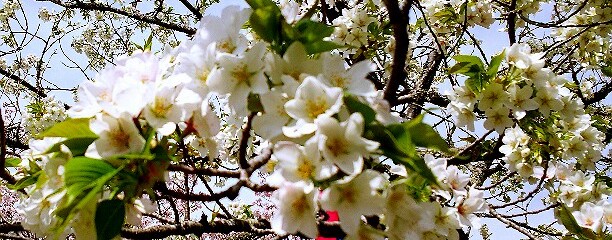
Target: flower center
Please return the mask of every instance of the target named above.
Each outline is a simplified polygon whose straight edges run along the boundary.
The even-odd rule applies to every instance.
[[[340,155],[341,155],[349,153],[347,146],[343,140],[338,138],[334,138],[332,139],[328,139],[326,145],[326,146],[331,153],[336,157]]]
[[[120,128],[118,129],[114,129],[109,132],[110,138],[112,139],[111,144],[116,148],[120,149],[129,148],[129,144],[130,136],[124,132]]]
[[[244,64],[242,64],[234,69],[231,73],[232,77],[233,77],[239,81],[239,82],[243,82],[247,83],[248,81],[248,80],[252,74],[248,72],[247,66]]]
[[[331,76],[331,81],[332,85],[337,86],[335,87],[345,88],[347,84],[348,80],[344,77],[342,76],[336,75],[332,77]]]
[[[308,179],[312,174],[313,170],[314,170],[312,165],[307,161],[302,161],[299,165],[297,169],[297,175],[302,179]]]
[[[327,110],[328,106],[326,101],[322,98],[319,98],[315,100],[308,100],[306,103],[306,110],[309,118],[314,119],[319,115],[323,113]]]
[[[165,117],[172,105],[167,102],[164,98],[160,97],[155,97],[154,103],[153,105],[150,109],[154,116],[158,118],[165,118]]]

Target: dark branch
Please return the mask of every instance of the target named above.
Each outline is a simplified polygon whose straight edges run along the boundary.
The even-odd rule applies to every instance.
[[[181,3],[190,11],[195,15],[197,19],[201,19],[202,17],[202,15],[199,10],[195,7],[187,0],[180,0]]]
[[[195,34],[196,30],[190,27],[162,21],[154,17],[148,16],[139,12],[131,13],[111,6],[106,4],[95,2],[82,2],[78,1],[73,3],[63,2],[60,0],[39,0],[42,1],[48,1],[54,3],[63,7],[72,9],[95,10],[115,13],[121,15],[137,20],[148,23],[153,24],[169,29],[184,33],[190,35]]]
[[[388,101],[391,106],[395,105],[397,98],[396,92],[400,85],[400,83],[406,79],[407,75],[404,69],[409,45],[408,33],[406,28],[408,23],[408,16],[403,14],[396,0],[383,0],[383,1],[387,8],[391,25],[393,30],[393,34],[396,42],[395,46],[396,46],[393,56],[391,75],[384,89],[384,99]],[[411,7],[409,3],[406,7]],[[413,0],[407,0],[411,3]]]

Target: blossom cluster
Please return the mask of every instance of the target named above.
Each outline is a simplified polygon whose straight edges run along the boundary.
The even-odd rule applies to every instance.
[[[147,195],[154,183],[165,180],[166,170],[176,157],[190,158],[190,154],[203,160],[197,167],[217,168],[220,162],[244,169],[244,157],[258,155],[267,147],[272,150],[269,165],[272,174],[265,181],[275,189],[273,199],[278,209],[271,219],[271,228],[278,234],[300,234],[315,238],[318,234],[318,212],[338,211],[341,228],[351,239],[459,239],[460,230],[479,226],[477,214],[489,210],[484,193],[471,183],[469,175],[443,158],[421,155],[404,131],[411,126],[401,124],[421,119],[404,120],[392,113],[388,103],[367,77],[376,67],[368,60],[347,65],[343,56],[326,51],[310,54],[307,45],[296,39],[285,47],[249,33],[245,23],[252,15],[252,10],[230,5],[219,16],[203,16],[192,39],[156,54],[145,49],[117,59],[112,66],[103,70],[91,81],[81,84],[77,91],[78,101],[66,114],[74,122],[87,126],[79,140],[90,144],[84,147],[59,136],[30,140],[21,174],[26,181],[36,174],[36,184],[24,187],[29,196],[20,201],[20,210],[25,215],[24,227],[41,236],[75,233],[78,238],[95,238],[95,205],[107,200],[117,200],[125,204],[125,221],[131,225],[140,225],[142,214],[155,211],[154,195]],[[484,128],[499,135],[503,144],[499,150],[508,169],[528,181],[554,179],[559,181],[549,187],[550,196],[568,207],[579,225],[599,233],[610,223],[609,190],[592,173],[603,149],[602,133],[595,128],[580,99],[569,90],[567,81],[544,66],[543,54],[533,53],[527,45],[515,44],[505,50],[505,70],[493,73],[492,79],[452,89],[449,108],[457,118],[457,125],[474,131],[477,118],[484,118]],[[109,169],[111,175],[124,170],[128,187],[101,189],[73,211],[70,204],[75,198],[72,180],[66,177],[71,162],[87,160]],[[467,11],[466,19],[457,18],[455,23],[488,27],[493,23],[493,11],[487,3],[430,1],[422,3],[437,33],[452,32],[451,26],[443,24],[463,11]],[[368,45],[368,27],[379,24],[368,13],[366,4],[355,4],[334,21],[335,29],[330,39],[351,47],[345,54]],[[291,24],[299,22],[300,6],[286,3],[282,13]],[[231,213],[242,219],[251,217],[250,209],[240,204],[231,204]],[[105,37],[87,30],[83,42],[96,42],[89,38]],[[385,226],[369,226],[365,220],[378,217]],[[384,161],[391,162],[391,171],[377,169]],[[430,136],[439,137],[431,127],[419,125],[422,132],[431,129]],[[249,27],[257,27],[255,19],[251,19]],[[396,136],[403,145],[394,145]],[[110,180],[101,184],[113,185]]]
[[[612,21],[612,12],[611,3],[604,1],[591,1],[581,6],[566,6],[577,12],[570,17],[563,23],[571,27],[557,28],[553,29],[552,34],[558,41],[566,41],[569,46],[576,46],[577,50],[572,54],[577,60],[585,65],[596,67],[601,66],[603,63],[608,65],[612,58],[610,58],[610,39],[612,35],[612,29],[608,26],[596,24],[600,23]]]
[[[26,107],[28,108],[23,117],[23,125],[27,132],[26,140],[28,140],[47,129],[56,124],[65,120],[67,116],[66,117],[65,109],[61,103],[50,97],[48,97],[40,101],[35,101]]]
[[[559,182],[558,188],[552,187],[549,190],[551,196],[572,209],[581,210],[572,212],[577,219],[588,211],[602,212],[610,204],[605,201],[611,193],[603,182],[595,183],[595,177],[592,171],[596,169],[596,163],[601,159],[603,133],[593,126],[591,116],[587,113],[580,98],[567,88],[568,84],[566,79],[553,73],[550,69],[544,67],[543,55],[539,53],[531,53],[530,47],[525,44],[514,44],[504,50],[508,67],[506,75],[498,75],[479,92],[474,91],[467,86],[455,87],[453,93],[448,97],[452,100],[449,106],[452,113],[457,119],[457,124],[473,131],[477,116],[475,112],[480,112],[485,120],[483,125],[485,129],[495,131],[501,135],[503,145],[498,149],[504,155],[503,160],[511,172],[516,172],[524,179],[533,182],[537,179],[553,179]],[[611,223],[600,213],[592,223],[580,222],[581,226],[593,229],[596,233],[601,232],[605,222]],[[588,202],[588,210],[581,209]]]
[[[366,123],[362,112],[350,112],[345,102],[346,96],[371,107],[375,114],[375,121],[385,124],[398,123],[398,118],[391,114],[387,103],[382,99],[366,76],[372,69],[371,63],[364,61],[347,68],[341,56],[326,53],[314,58],[310,57],[300,42],[293,43],[283,55],[267,51],[265,42],[249,41],[242,27],[252,11],[233,6],[224,9],[220,16],[204,16],[194,38],[169,51],[156,55],[150,52],[139,52],[117,60],[114,66],[101,71],[93,82],[85,82],[78,89],[78,101],[67,113],[72,119],[87,119],[91,130],[97,137],[85,151],[84,156],[121,166],[116,157],[138,154],[176,134],[189,138],[194,151],[201,156],[212,160],[221,158],[230,159],[231,150],[222,146],[236,145],[235,137],[250,112],[259,112],[252,121],[254,133],[273,146],[273,160],[278,164],[268,183],[279,188],[275,194],[279,210],[272,219],[272,228],[279,233],[301,233],[314,238],[317,234],[315,215],[319,207],[339,211],[342,229],[350,236],[366,234],[382,237],[387,234],[396,240],[411,236],[436,236],[456,238],[458,227],[471,225],[474,212],[483,209],[482,193],[473,189],[465,190],[465,175],[458,177],[455,169],[444,175],[450,189],[461,194],[452,194],[457,206],[446,207],[426,199],[416,199],[407,192],[404,184],[390,183],[387,176],[366,167],[367,162],[380,158],[379,142],[363,137]],[[93,221],[96,203],[109,195],[105,193],[86,204],[68,224],[73,228],[63,228],[55,214],[58,207],[68,201],[64,171],[66,163],[73,161],[73,150],[65,146],[62,137],[31,141],[31,162],[37,164],[23,168],[33,172],[37,166],[43,166],[41,182],[26,189],[30,197],[21,201],[26,218],[25,227],[42,236],[59,230],[63,235],[74,231],[77,237],[95,236]],[[155,209],[142,204],[148,200],[137,190],[135,196],[122,196],[127,203],[127,219],[138,219],[141,214]],[[388,223],[387,233],[366,227],[361,217],[380,214]],[[406,219],[397,208],[411,209],[420,216],[422,228],[407,228],[415,218]],[[138,190],[162,178],[164,174],[146,177],[147,181],[139,183]],[[248,105],[255,95],[259,96],[261,109],[254,110]],[[215,109],[226,109],[229,113],[220,118]],[[49,147],[61,145],[59,152],[48,153]],[[222,107],[212,99],[226,99]],[[149,136],[147,129],[153,129],[153,142]],[[428,210],[420,213],[421,205]],[[45,208],[33,208],[41,203]],[[318,186],[324,183],[329,186],[322,188]],[[139,221],[129,221],[137,226]]]

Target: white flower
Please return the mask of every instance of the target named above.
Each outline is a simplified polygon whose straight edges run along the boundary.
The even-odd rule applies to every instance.
[[[525,146],[529,143],[530,137],[524,133],[522,129],[518,125],[512,128],[507,128],[504,132],[504,136],[502,139],[503,144],[498,151],[505,154],[505,155],[509,155],[517,150],[520,146]]]
[[[260,99],[264,109],[264,113],[258,116],[253,119],[253,130],[264,139],[270,140],[282,134],[282,127],[286,125],[290,121],[291,117],[286,113],[284,106],[289,99],[287,95],[281,92],[278,88],[274,88],[272,91],[262,94]]]
[[[563,150],[563,158],[565,159],[569,159],[574,158],[579,159],[583,158],[586,152],[589,147],[585,141],[580,137],[579,136],[575,136],[571,138],[562,142]]]
[[[451,113],[457,117],[457,123],[456,123],[458,127],[467,127],[469,131],[473,131],[475,130],[474,123],[476,120],[476,116],[473,112],[473,109],[462,103],[458,102],[450,102],[449,106]]]
[[[145,107],[143,113],[144,117],[151,126],[157,129],[158,132],[165,136],[170,134],[175,131],[176,123],[184,121],[191,117],[194,110],[198,107],[202,100],[200,96],[189,89],[183,88],[183,84],[189,81],[189,77],[183,73],[178,75],[173,75],[169,78],[164,80],[163,84],[156,88],[154,95]]]
[[[385,238],[383,234],[380,230],[375,229],[368,225],[362,222],[361,222],[359,226],[359,228],[356,234],[350,234],[346,236],[345,240],[384,240]]]
[[[387,233],[390,240],[419,239],[423,233],[432,230],[436,227],[434,217],[436,210],[434,207],[434,203],[418,203],[408,193],[406,185],[399,183],[390,188],[387,193],[387,198],[385,202],[385,214],[384,223],[388,226]]]
[[[79,101],[68,111],[69,116],[85,118],[91,117],[101,112],[108,114],[114,117],[119,117],[124,111],[134,117],[138,116],[146,103],[147,97],[154,88],[156,83],[160,81],[162,69],[159,68],[159,60],[153,54],[146,52],[136,52],[132,56],[119,58],[115,66],[103,70],[95,77],[96,81],[82,83],[78,90],[78,97]]]
[[[374,96],[377,94],[374,84],[366,78],[369,73],[374,70],[373,64],[369,61],[363,61],[356,63],[350,67],[347,71],[344,66],[345,62],[343,57],[339,55],[333,55],[325,55],[323,67],[323,78],[320,78],[329,86],[341,88],[346,91],[353,94],[363,96]]]
[[[504,105],[507,106],[508,94],[504,90],[502,85],[498,83],[494,82],[486,87],[481,93],[480,98],[478,104],[478,109],[485,111],[489,109],[495,109],[500,108]]]
[[[360,172],[363,166],[363,158],[373,151],[377,149],[380,143],[366,139],[361,136],[364,130],[364,120],[360,113],[352,113],[347,121],[340,123],[334,118],[326,116],[321,116],[315,121],[318,128],[317,133],[319,137],[319,147],[325,159],[335,164],[344,172],[350,175],[356,174]]]
[[[92,132],[96,133],[100,137],[88,148],[86,155],[95,154],[90,156],[96,158],[96,154],[103,158],[110,157],[110,156],[131,153],[140,153],[143,149],[145,142],[144,138],[141,136],[132,119],[127,113],[123,113],[120,118],[116,118],[106,115],[99,115],[90,121],[90,127]]]
[[[17,204],[17,211],[24,216],[23,222],[22,223],[25,229],[31,231],[39,236],[52,235],[52,227],[58,223],[58,220],[55,216],[55,212],[59,205],[65,194],[65,191],[55,191],[61,186],[50,185],[50,181],[48,181],[39,189],[35,189],[29,193],[28,198],[22,198]],[[69,233],[65,231],[62,235],[66,235]]]
[[[449,98],[450,100],[454,102],[458,102],[464,104],[466,107],[471,108],[474,106],[477,99],[476,95],[470,90],[468,86],[455,86],[452,93],[448,93],[446,94]]]
[[[274,156],[278,161],[279,172],[285,180],[293,182],[301,181],[310,182],[314,179],[319,180],[328,178],[337,172],[337,168],[328,161],[322,161],[317,145],[316,141],[308,140],[304,147],[291,142],[279,142],[274,147]]]
[[[514,43],[513,45],[505,49],[506,55],[506,61],[521,69],[527,69],[531,64],[530,52],[531,50],[529,46],[530,45],[524,44]]]
[[[598,233],[602,230],[603,224],[604,211],[603,207],[594,204],[590,202],[586,202],[581,206],[580,211],[573,211],[572,214],[578,224],[582,227],[588,228],[592,230],[596,233]]]
[[[563,107],[563,102],[559,99],[558,90],[553,87],[543,87],[538,89],[535,100],[539,105],[539,110],[545,117],[549,117],[550,111],[560,111]]]
[[[91,200],[78,210],[78,212],[75,217],[71,225],[75,232],[75,237],[81,239],[97,239],[96,223],[95,222],[96,209],[98,202],[98,197],[96,197],[92,200]]]
[[[379,214],[382,210],[384,199],[381,195],[377,193],[377,189],[381,188],[384,180],[380,173],[367,169],[360,174],[353,178],[346,178],[336,182],[322,192],[320,200],[322,208],[329,210],[336,210],[341,220],[341,228],[348,234],[357,235],[362,215],[366,215]]]
[[[135,200],[132,204],[126,204],[126,222],[131,225],[138,226],[142,225],[142,217],[143,213],[151,213],[156,212],[158,208],[157,203],[148,199],[144,198],[140,198]]]
[[[313,185],[302,182],[292,183],[286,182],[273,195],[279,209],[275,213],[271,220],[271,226],[274,231],[279,234],[292,233],[297,233],[298,231],[309,237],[314,238],[318,234],[315,216],[317,209],[314,203],[315,199],[315,191]]]
[[[469,182],[470,178],[469,174],[466,174],[457,168],[457,166],[451,165],[453,166],[449,166],[446,170],[446,184],[452,189],[455,194],[460,195],[465,195],[467,194],[467,190],[465,188]]]
[[[321,83],[317,78],[309,76],[303,82],[297,89],[295,98],[288,101],[285,105],[285,109],[288,115],[297,120],[295,126],[291,127],[283,127],[283,133],[289,137],[299,137],[308,134],[313,133],[316,129],[314,122],[319,116],[331,116],[339,112],[342,105],[342,90],[339,88],[330,88]]]
[[[202,43],[194,42],[193,46],[189,49],[178,54],[177,59],[178,65],[175,67],[174,74],[186,73],[192,80],[184,87],[191,89],[199,94],[203,99],[208,94],[209,90],[207,84],[207,82],[212,71],[215,67],[216,57],[216,53],[212,47],[208,47]]]
[[[459,238],[458,234],[457,229],[461,228],[459,221],[457,218],[457,209],[450,207],[443,207],[438,203],[433,203],[436,209],[434,217],[435,224],[436,226],[433,231],[438,235],[446,237],[445,239],[457,239]]]
[[[218,145],[215,137],[220,131],[220,120],[211,107],[209,101],[203,101],[200,108],[197,109],[193,114],[192,119],[190,119],[189,124],[195,129],[197,136],[193,136],[190,143],[200,154],[202,156],[207,156],[211,159],[218,157],[219,153]]]
[[[302,79],[300,76],[304,74],[316,76],[320,73],[323,66],[323,61],[320,59],[311,59],[308,55],[303,44],[299,40],[290,45],[282,57],[276,54],[270,54],[267,58],[268,65],[267,67],[270,74],[271,81],[277,84],[281,84],[281,76],[285,75],[289,76],[299,83]],[[293,95],[293,93],[286,92],[290,95]]]
[[[478,217],[473,213],[486,210],[488,207],[483,197],[483,191],[470,187],[467,196],[461,196],[457,201],[457,216],[459,217],[460,223],[462,227],[474,226],[478,226]]]
[[[268,92],[268,87],[263,70],[264,66],[263,55],[266,47],[262,42],[256,45],[242,56],[238,56],[230,54],[221,54],[219,58],[219,68],[214,69],[210,74],[207,83],[210,90],[222,94],[229,94],[229,100],[230,106],[234,112],[240,115],[245,115],[246,111],[247,98],[250,92],[257,94]]]
[[[513,126],[513,120],[508,117],[509,113],[509,109],[505,107],[496,108],[485,110],[485,114],[487,118],[484,123],[484,127],[489,130],[495,130],[499,133],[503,133],[506,128]]]
[[[206,15],[202,18],[199,24],[197,32],[194,38],[194,42],[199,42],[200,45],[205,46],[212,43],[215,50],[220,52],[240,54],[246,49],[248,42],[244,35],[240,33],[240,30],[251,14],[252,10],[250,8],[246,8],[236,5],[232,5],[224,8],[219,16]]]
[[[509,108],[513,109],[513,113],[514,117],[518,120],[522,119],[526,115],[526,111],[534,110],[538,108],[538,104],[535,100],[531,99],[531,97],[533,90],[529,85],[525,86],[522,88],[516,85],[512,85],[508,89],[509,96],[510,100]]]

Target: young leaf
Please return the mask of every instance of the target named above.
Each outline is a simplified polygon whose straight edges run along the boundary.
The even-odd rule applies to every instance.
[[[612,61],[608,62],[604,65],[600,66],[603,75],[608,77],[612,77]]]
[[[108,240],[112,239],[120,233],[123,225],[126,212],[125,209],[125,204],[123,201],[116,199],[110,200],[105,200],[99,203],[96,210],[95,217],[95,222],[97,235],[97,239],[102,240]]]
[[[419,116],[409,121],[402,124],[410,134],[415,145],[420,147],[424,147],[445,152],[449,152],[448,146],[446,142],[434,129],[434,128],[422,122],[423,118],[423,115],[419,115]]]
[[[505,55],[505,51],[502,51],[501,53],[493,57],[490,62],[486,73],[489,80],[493,79],[496,76],[502,61],[504,59]]]
[[[272,44],[280,44],[281,42],[280,35],[279,35],[281,28],[281,21],[284,21],[279,8],[275,5],[269,5],[254,9],[251,15],[249,20],[252,27],[255,32],[264,40]]]
[[[412,144],[410,135],[401,124],[395,124],[385,127],[377,124],[373,124],[368,127],[367,137],[381,143],[380,149],[383,151],[383,155],[388,157],[393,160],[396,164],[402,164],[408,169],[416,173],[434,185],[438,185],[437,179],[433,173],[426,164],[424,160],[417,155],[414,144]]]
[[[71,139],[72,138],[97,138],[98,136],[90,130],[89,125],[89,118],[72,118],[56,124],[49,129],[38,135],[39,138],[48,137],[62,137]]]
[[[145,51],[151,51],[152,45],[153,34],[151,33],[145,42],[142,50]]]
[[[264,112],[264,108],[262,104],[260,99],[260,95],[256,94],[249,94],[247,101],[247,109],[251,112]]]
[[[376,113],[371,107],[366,104],[363,103],[353,96],[349,95],[350,94],[345,94],[343,99],[350,113],[352,113],[359,112],[364,118],[364,123],[367,125],[375,120],[376,114]]]
[[[325,24],[320,22],[316,22],[309,19],[304,19],[306,20],[302,20],[295,24],[294,29],[300,33],[299,41],[305,44],[319,41],[326,37],[328,37],[334,32],[334,28]]]
[[[341,48],[345,47],[334,42],[328,41],[317,41],[311,43],[305,44],[305,48],[308,54],[315,54],[323,52],[325,52],[340,48]]]
[[[560,203],[560,207],[555,210],[555,214],[564,226],[568,231],[577,235],[583,238],[590,239],[594,239],[594,233],[588,229],[583,228],[579,225],[570,211],[564,203]]]
[[[69,148],[73,156],[81,156],[85,153],[87,149],[97,138],[86,137],[82,138],[81,137],[77,138],[72,138],[55,144],[48,149],[45,153],[46,154],[60,151],[61,144],[62,145],[64,145]]]
[[[481,59],[475,56],[469,55],[457,55],[452,58],[459,63],[463,62],[473,64],[478,66],[479,68],[484,70],[484,64]]]
[[[252,9],[256,9],[265,7],[269,6],[276,5],[273,1],[269,0],[246,0],[246,1],[250,6]]]
[[[87,204],[94,200],[95,196],[103,189],[104,185],[119,173],[122,168],[116,168],[102,160],[95,159],[84,157],[75,157],[67,162],[65,166],[64,178],[65,180],[67,199],[58,208],[55,213],[59,220],[59,222],[54,229],[57,236],[61,233],[77,212]]]
[[[7,187],[12,190],[20,190],[25,188],[31,185],[36,183],[43,172],[44,171],[40,171],[28,176],[26,176],[20,179],[14,184],[8,184]]]
[[[6,158],[5,163],[5,167],[18,167],[20,164],[22,160],[20,158],[12,157],[10,158]]]
[[[95,159],[84,157],[75,157],[67,162],[65,166],[64,178],[67,189],[67,194],[74,196],[78,196],[80,193],[88,188],[93,187],[92,184],[102,180],[105,175],[112,173],[117,170],[113,166],[102,160]]]

